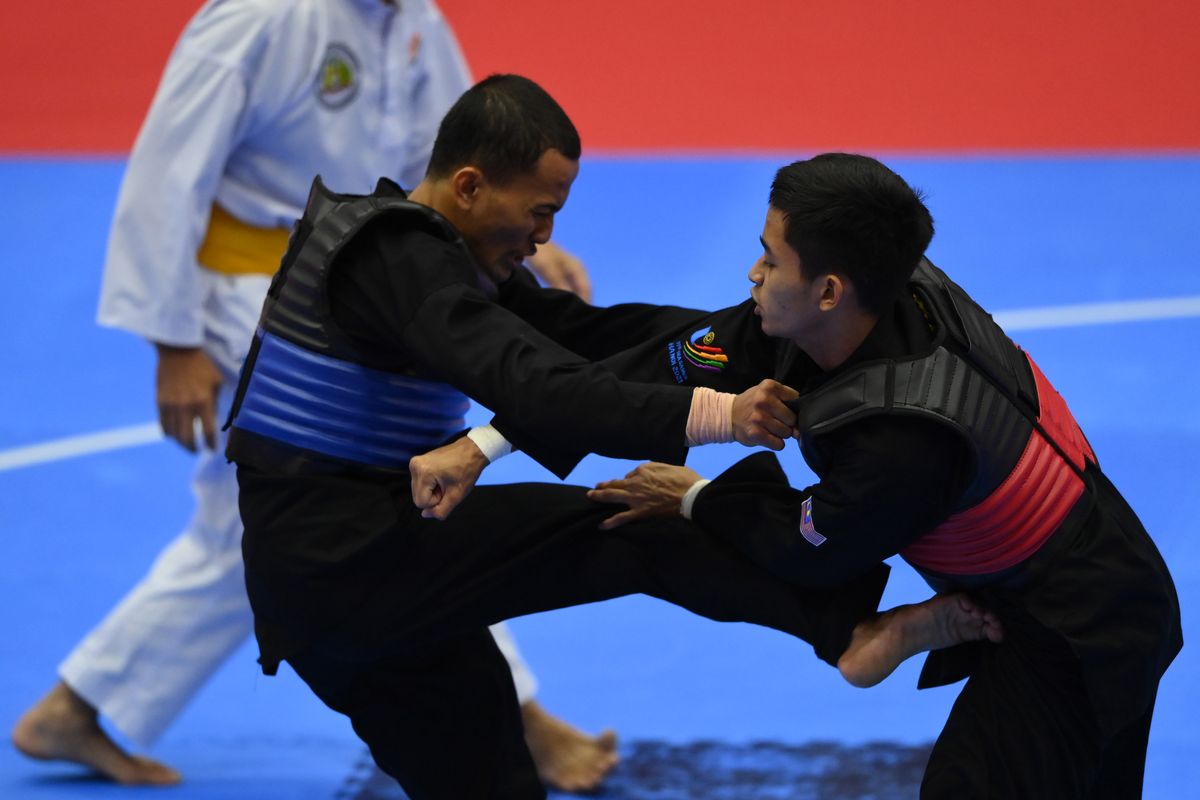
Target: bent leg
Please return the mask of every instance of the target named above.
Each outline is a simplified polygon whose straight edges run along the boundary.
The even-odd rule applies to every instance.
[[[979,662],[957,699],[930,756],[920,795],[923,800],[951,800],[1046,797],[1064,800],[1087,797],[1098,776],[1101,757],[1100,737],[1078,663],[1065,642],[1044,628],[1010,624],[1006,618],[1005,641],[999,645],[984,645]]]
[[[349,717],[357,734],[369,747],[378,766],[398,781],[413,800],[459,800],[463,798],[518,800],[546,797],[524,739],[520,714],[507,664],[489,633],[483,628],[405,650],[358,658],[355,653],[317,645],[287,660],[325,705]]]
[[[639,593],[649,594],[715,620],[751,622],[783,631],[811,642],[820,657],[833,665],[848,643],[855,623],[875,611],[888,570],[884,564],[837,590],[816,590],[793,586],[684,520],[636,523],[606,533],[597,527],[614,509],[588,500],[583,487],[539,484],[478,487],[446,521],[415,520],[405,532],[417,538],[403,591],[393,596],[392,619],[404,621],[393,632],[403,638],[464,629],[530,613]]]

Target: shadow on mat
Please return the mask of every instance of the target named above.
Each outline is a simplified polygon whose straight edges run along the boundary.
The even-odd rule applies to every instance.
[[[771,742],[740,744],[710,741],[675,744],[656,741],[635,741],[621,746],[621,762],[598,791],[586,796],[604,800],[762,800],[785,797],[795,800],[909,800],[917,795],[921,776],[932,745],[908,746],[881,741],[853,747],[831,742],[813,742],[800,745],[787,745]],[[338,794],[336,800],[407,800],[402,790],[365,755]],[[574,796],[552,792],[550,798],[568,798]]]

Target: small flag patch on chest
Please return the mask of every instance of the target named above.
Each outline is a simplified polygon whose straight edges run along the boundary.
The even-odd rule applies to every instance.
[[[803,501],[801,508],[801,518],[799,526],[800,533],[808,542],[814,546],[819,546],[826,541],[826,537],[820,534],[816,529],[813,522],[812,509],[812,497],[810,496]]]

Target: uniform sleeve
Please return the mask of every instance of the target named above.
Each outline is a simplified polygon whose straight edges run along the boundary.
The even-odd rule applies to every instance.
[[[515,445],[562,477],[589,451],[619,458],[647,458],[681,464],[686,452],[684,433],[692,392],[691,388],[622,381],[609,370],[562,347],[486,297],[476,285],[475,266],[455,248],[421,233],[396,233],[378,225],[346,248],[335,266],[330,291],[335,320],[348,333],[360,340],[405,353],[429,377],[448,382],[497,414],[496,427]]]
[[[108,245],[98,315],[101,324],[122,328],[157,342],[182,346],[200,345],[203,337],[201,310],[205,286],[194,257],[206,228],[217,186],[246,123],[249,91],[248,63],[253,63],[270,33],[272,18],[252,3],[225,3],[206,6],[187,27],[170,59],[128,161],[118,199]]]
[[[950,515],[970,473],[970,458],[966,443],[944,426],[927,420],[876,417],[863,420],[823,437],[821,452],[828,455],[819,483],[802,490],[792,489],[774,454],[760,453],[740,461],[699,492],[693,508],[693,520],[785,579],[807,586],[830,587],[858,576],[877,563],[897,553]]]
[[[710,313],[702,310],[636,303],[620,304],[608,307],[593,306],[570,292],[541,287],[531,273],[522,268],[500,286],[499,303],[547,336],[567,348],[591,360],[600,360],[666,335],[675,333]]]
[[[779,341],[763,334],[751,301],[712,312],[675,307],[640,304],[627,304],[597,309],[569,293],[534,287],[512,310],[559,343],[599,363],[623,380],[667,385],[702,386],[722,392],[739,393],[776,374]],[[550,441],[539,441],[543,464],[562,439],[561,435]],[[514,298],[509,292],[515,278],[501,287],[501,303]],[[538,438],[532,430],[522,430],[526,449]],[[505,428],[515,436],[512,420],[495,420],[496,427]],[[571,457],[564,453],[565,464]]]

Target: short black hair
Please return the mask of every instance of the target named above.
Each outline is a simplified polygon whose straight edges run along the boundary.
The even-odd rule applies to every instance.
[[[502,184],[523,173],[529,172],[546,151],[554,149],[570,160],[577,161],[582,153],[578,132],[565,112],[545,90],[528,78],[511,74],[497,74],[485,78],[462,95],[441,122],[427,171],[428,177],[444,178],[463,166],[477,166],[489,180]]]
[[[807,278],[829,273],[843,274],[854,287],[860,304],[870,313],[881,316],[897,298],[921,259],[934,233],[933,220],[921,193],[876,159],[857,154],[827,153],[780,168],[772,184],[769,201],[785,218],[785,239],[800,257],[802,268]]]

